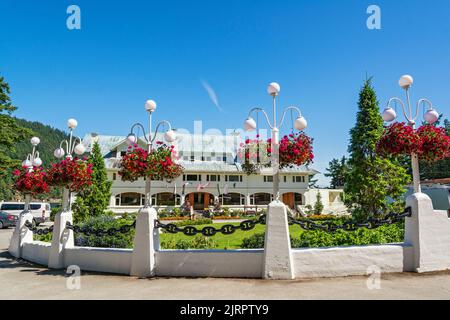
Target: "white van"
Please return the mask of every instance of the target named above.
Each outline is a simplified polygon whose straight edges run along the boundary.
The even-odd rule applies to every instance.
[[[34,224],[38,225],[49,220],[51,211],[50,204],[42,202],[31,202],[30,205],[30,209],[33,216]],[[4,212],[8,214],[15,215],[17,216],[24,211],[25,207],[25,203],[13,202],[0,202],[0,211]]]

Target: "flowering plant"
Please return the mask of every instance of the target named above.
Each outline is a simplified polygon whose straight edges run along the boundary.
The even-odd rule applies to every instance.
[[[404,123],[394,123],[385,129],[377,145],[377,153],[383,156],[391,155],[395,156],[400,155],[408,155],[413,152],[418,153],[421,148],[421,139],[420,137],[411,126],[407,125]]]
[[[314,158],[312,143],[314,140],[303,133],[285,135],[281,140],[278,147],[278,155],[280,168],[295,166],[299,166],[304,164],[308,164],[312,162]],[[244,144],[241,144],[241,149],[237,155],[241,158],[243,171],[247,173],[248,175],[256,173],[261,167],[270,167],[272,153],[277,151],[273,150],[272,139],[265,141],[257,139],[253,140],[247,139]]]
[[[429,163],[440,161],[450,157],[450,137],[446,135],[446,132],[444,128],[440,128],[430,125],[424,125],[417,130],[417,133],[421,140],[421,146],[419,154],[420,159]]]
[[[303,133],[295,133],[285,136],[281,139],[279,149],[279,162],[281,168],[285,167],[298,166],[311,163],[314,158],[312,142],[314,140]]]
[[[64,159],[58,163],[52,165],[52,167],[48,170],[47,175],[47,180],[49,185],[52,186],[66,187],[72,192],[76,192],[80,191],[84,189],[88,186],[92,184],[92,164],[87,163],[84,159],[73,158],[67,157],[69,158]]]
[[[47,193],[49,192],[49,186],[46,180],[46,173],[43,169],[39,167],[34,167],[30,170],[24,166],[21,170],[17,169],[12,173],[15,177],[15,181],[14,186],[17,191],[34,195],[38,194]]]
[[[238,153],[238,156],[241,160],[243,170],[247,175],[256,174],[262,167],[266,167],[270,166],[270,157],[272,151],[270,141],[259,140],[259,134],[255,140],[248,139],[243,143],[241,144],[241,148]]]
[[[129,147],[127,152],[122,158],[120,163],[120,167],[119,174],[123,181],[135,181],[142,177],[145,177],[145,173],[148,168],[147,157],[148,159],[148,152],[141,148],[136,145]]]
[[[121,161],[119,174],[123,181],[135,181],[141,177],[148,177],[155,180],[163,179],[168,180],[172,180],[177,178],[183,173],[184,169],[181,165],[175,162],[176,154],[174,150],[174,146],[167,146],[161,142],[157,142],[157,147],[150,152],[144,150],[136,145],[130,146],[127,153],[122,157]]]

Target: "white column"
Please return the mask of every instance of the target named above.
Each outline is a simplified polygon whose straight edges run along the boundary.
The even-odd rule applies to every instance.
[[[68,222],[73,225],[73,213],[70,209],[70,193],[65,187],[63,193],[63,211],[55,215],[54,223],[53,228],[53,232],[52,243],[49,258],[49,268],[60,269],[66,267],[65,263],[64,254],[65,248],[74,248],[74,236],[73,231],[66,227],[67,223]]]
[[[65,265],[64,252],[66,248],[70,248],[74,247],[74,238],[73,231],[66,228],[67,221],[73,224],[73,215],[72,211],[64,211],[55,215],[53,230],[53,235],[51,249],[49,259],[49,268],[60,269],[66,267]]]
[[[11,239],[9,248],[8,250],[11,255],[17,258],[22,257],[22,248],[24,243],[29,243],[33,242],[33,232],[31,231],[25,226],[26,222],[32,223],[33,217],[30,212],[25,212],[20,214],[18,223],[15,228]]]
[[[267,279],[282,280],[289,280],[294,279],[294,267],[291,249],[287,211],[285,205],[280,201],[274,201],[269,204],[269,209],[266,218],[266,225],[265,244],[264,255],[263,278]]]
[[[136,229],[130,274],[132,276],[140,277],[142,278],[155,276],[156,270],[155,271],[156,263],[156,251],[158,251],[160,246],[159,239],[159,233],[157,228],[155,228],[155,221],[157,218],[157,213],[155,209],[151,207],[144,207],[139,213],[136,222]]]
[[[407,206],[412,208],[412,218],[406,218],[405,231],[405,244],[412,246],[412,254],[405,267],[406,271],[425,272],[438,271],[450,269],[450,220],[446,211],[434,211],[431,200],[426,194],[420,193],[416,193],[407,198]]]

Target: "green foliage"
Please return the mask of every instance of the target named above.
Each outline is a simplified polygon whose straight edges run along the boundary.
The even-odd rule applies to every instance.
[[[399,211],[403,205],[402,200],[405,190],[405,186],[410,182],[410,177],[402,166],[392,159],[382,159],[376,153],[376,145],[383,132],[383,121],[380,115],[376,94],[369,79],[365,81],[359,97],[359,108],[356,125],[350,132],[351,136],[349,148],[350,158],[348,163],[350,167],[345,179],[345,203],[356,219],[365,219],[372,216],[378,216],[388,212]]]
[[[313,211],[315,215],[321,215],[322,212],[324,208],[324,206],[322,202],[322,197],[320,191],[317,193],[316,200],[316,201],[314,205],[314,209]]]
[[[74,214],[74,222],[77,223],[85,221],[90,217],[100,216],[103,215],[109,204],[111,193],[112,182],[108,180],[107,174],[103,158],[99,144],[96,142],[93,146],[91,154],[87,162],[93,164],[92,185],[78,194],[75,202],[72,207]]]
[[[370,245],[396,243],[400,243],[404,241],[404,223],[398,223],[380,227],[381,228],[371,230],[363,228],[353,232],[350,232],[339,230],[334,233],[327,232],[320,230],[305,231],[301,233],[299,237],[293,238],[291,236],[291,246],[294,248],[307,248],[326,247],[347,246]],[[244,249],[253,249],[264,248],[265,234],[263,233],[257,233],[247,238],[243,239],[241,247]]]
[[[329,168],[325,169],[329,172],[328,173],[324,173],[325,177],[329,177],[331,178],[330,187],[334,189],[341,188],[345,185],[345,179],[348,173],[349,167],[347,162],[348,162],[347,158],[345,156],[340,159],[342,160],[334,159],[330,162],[329,163]]]
[[[161,242],[161,249],[175,249],[179,250],[196,249],[211,249],[219,247],[217,243],[214,239],[200,235],[198,235],[191,239],[188,238],[184,239],[178,239],[172,238]]]
[[[0,77],[0,179],[3,180],[0,184],[0,200],[3,199],[7,200],[12,198],[14,194],[11,190],[12,183],[11,174],[12,170],[20,166],[21,160],[11,155],[16,152],[15,148],[17,143],[31,137],[32,133],[29,129],[22,127],[11,114],[17,109],[14,105],[13,107],[10,97],[10,87],[5,81],[3,77]]]

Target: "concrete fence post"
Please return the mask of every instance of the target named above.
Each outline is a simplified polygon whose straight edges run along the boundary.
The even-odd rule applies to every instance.
[[[29,243],[33,242],[33,232],[28,229],[25,225],[27,222],[32,223],[33,221],[33,215],[29,212],[25,212],[20,214],[18,222],[15,228],[11,239],[9,248],[8,250],[11,255],[17,258],[22,258],[22,248],[24,243]]]
[[[152,207],[144,207],[139,213],[136,222],[136,229],[134,241],[134,249],[133,249],[131,266],[130,275],[143,278],[155,276],[156,252],[160,248],[159,239],[159,232],[157,228],[155,228],[155,222],[157,219],[157,211]]]
[[[291,248],[287,210],[285,205],[280,201],[273,201],[269,206],[268,212],[266,218],[266,223],[265,244],[264,255],[263,278],[267,279],[282,280],[290,280],[295,279],[293,259]]]
[[[450,222],[447,211],[434,210],[432,202],[428,195],[421,193],[416,193],[407,198],[407,206],[412,208],[412,218],[406,218],[405,231],[405,244],[413,246],[412,271],[421,273],[424,272],[438,271],[450,269]]]
[[[66,211],[63,211],[55,215],[54,223],[53,228],[53,234],[52,241],[49,258],[49,268],[60,269],[65,268],[64,252],[66,248],[74,248],[74,236],[73,231],[66,227],[67,223],[73,224],[73,212],[70,210]]]

